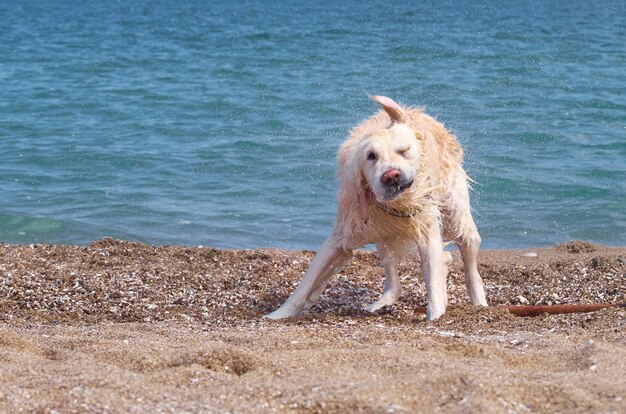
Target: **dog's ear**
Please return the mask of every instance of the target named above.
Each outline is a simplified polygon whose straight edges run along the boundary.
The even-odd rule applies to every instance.
[[[394,122],[405,122],[406,118],[406,114],[402,107],[390,98],[383,96],[371,96],[371,100],[372,99],[381,105],[382,109],[387,113]]]
[[[340,186],[338,197],[338,205],[339,209],[338,213],[342,218],[345,226],[351,227],[358,222],[365,222],[368,220],[369,212],[370,194],[359,165],[358,160],[355,159],[354,154],[355,149],[350,146],[343,146],[339,154],[338,178]]]

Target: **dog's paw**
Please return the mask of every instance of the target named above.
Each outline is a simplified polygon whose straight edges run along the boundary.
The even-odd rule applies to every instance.
[[[363,309],[369,312],[375,312],[381,309],[386,306],[390,306],[394,304],[396,301],[396,299],[389,296],[382,296],[379,300],[370,304],[363,306]]]
[[[281,307],[275,311],[262,317],[266,319],[277,320],[278,320],[290,317],[297,316],[300,312],[295,311],[291,309],[286,309]]]
[[[375,312],[387,305],[386,304],[382,304],[378,301],[364,306],[363,305],[363,310],[370,312]]]
[[[438,319],[445,313],[446,307],[444,306],[433,306],[430,303],[427,307],[427,318],[429,321],[433,321]]]

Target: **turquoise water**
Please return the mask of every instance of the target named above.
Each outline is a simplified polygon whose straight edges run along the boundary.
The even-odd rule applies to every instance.
[[[158,244],[179,244],[242,248],[266,247],[317,248],[330,231],[335,215],[335,153],[351,127],[377,110],[366,94],[385,94],[407,104],[423,106],[451,129],[465,147],[467,172],[477,181],[472,198],[485,248],[543,246],[578,238],[613,245],[626,245],[626,1],[497,2],[498,6],[466,2],[423,2],[411,5],[394,5],[387,2],[239,2],[219,5],[201,1],[171,2],[0,2],[0,240],[10,242],[87,243],[104,235]]]

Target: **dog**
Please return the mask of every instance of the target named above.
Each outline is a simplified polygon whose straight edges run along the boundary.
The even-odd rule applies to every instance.
[[[353,129],[339,150],[337,175],[340,186],[338,197],[338,213],[333,231],[314,258],[296,289],[280,308],[265,316],[271,320],[295,316],[316,302],[333,274],[337,273],[351,259],[353,250],[367,244],[375,244],[384,269],[385,279],[382,295],[376,302],[366,305],[365,309],[372,312],[395,303],[401,292],[398,270],[399,260],[407,254],[419,252],[422,270],[428,297],[427,320],[435,320],[444,314],[447,306],[447,290],[446,281],[451,254],[444,250],[444,242],[455,242],[459,247],[464,265],[465,281],[471,304],[487,306],[483,283],[477,267],[477,257],[481,239],[470,211],[469,178],[463,168],[463,151],[457,140],[442,124],[419,109],[405,107],[384,96],[371,96],[383,109]]]

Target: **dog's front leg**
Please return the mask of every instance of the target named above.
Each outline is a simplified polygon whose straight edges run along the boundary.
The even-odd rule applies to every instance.
[[[385,272],[385,281],[382,295],[377,301],[365,306],[364,309],[370,312],[374,312],[386,306],[390,306],[396,302],[400,295],[401,291],[401,287],[398,272],[398,267],[399,259],[398,255],[391,246],[383,243],[377,245],[377,249],[379,253]]]
[[[352,252],[344,250],[340,242],[331,237],[323,245],[320,250],[313,259],[303,278],[296,289],[280,308],[264,317],[272,319],[280,319],[298,315],[305,307],[310,307],[316,301],[332,275],[340,270],[348,261],[352,256]]]
[[[426,233],[418,243],[418,247],[421,258],[421,266],[428,296],[427,315],[427,320],[435,320],[445,313],[447,302],[446,269],[447,267],[444,258],[440,228],[438,220],[433,220]]]

